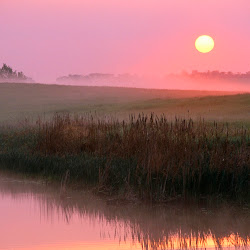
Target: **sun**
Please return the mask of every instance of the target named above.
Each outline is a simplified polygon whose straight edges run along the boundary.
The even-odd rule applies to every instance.
[[[198,51],[202,53],[207,53],[213,50],[214,46],[214,42],[213,38],[207,35],[203,35],[199,37],[198,37],[195,42],[195,46]]]

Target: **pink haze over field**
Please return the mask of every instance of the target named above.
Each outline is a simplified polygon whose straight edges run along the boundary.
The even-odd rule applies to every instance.
[[[0,63],[4,62],[23,72],[37,81],[44,82],[54,82],[58,76],[73,74],[87,74],[92,72],[111,73],[135,73],[143,75],[163,75],[171,72],[175,73],[185,70],[190,71],[194,69],[202,71],[213,70],[241,72],[250,71],[250,0],[213,0],[207,1],[187,0],[138,0],[134,1],[116,0],[35,0],[0,0]],[[211,53],[201,54],[194,47],[195,38],[206,33],[215,39],[215,48]]]

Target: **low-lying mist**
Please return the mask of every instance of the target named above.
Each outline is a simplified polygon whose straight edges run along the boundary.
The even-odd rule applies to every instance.
[[[250,77],[242,78],[232,77],[218,78],[214,78],[194,77],[191,75],[169,75],[164,77],[148,76],[141,76],[126,74],[118,75],[94,73],[96,74],[82,75],[71,75],[57,78],[57,84],[67,85],[88,86],[101,86],[124,87],[144,88],[149,89],[169,89],[192,90],[224,91],[250,92]]]

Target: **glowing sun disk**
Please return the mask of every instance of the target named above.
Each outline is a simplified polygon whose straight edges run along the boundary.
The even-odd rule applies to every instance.
[[[201,35],[203,36],[198,37],[195,42],[195,46],[198,51],[202,53],[207,53],[213,50],[214,46],[214,42],[213,38],[209,37],[211,36],[205,35]]]

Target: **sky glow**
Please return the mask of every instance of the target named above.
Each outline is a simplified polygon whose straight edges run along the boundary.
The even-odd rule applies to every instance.
[[[171,72],[175,73],[184,70],[189,71],[195,69],[203,71],[214,70],[241,72],[250,71],[250,0],[221,0],[201,1],[193,0],[189,1],[179,0],[174,1],[164,0],[140,0],[134,1],[112,0],[95,0],[87,1],[73,0],[69,1],[61,0],[0,0],[0,63],[5,62],[18,70],[22,70],[37,81],[53,82],[57,76],[71,74],[87,74],[92,72],[113,73],[130,73],[164,75]],[[202,34],[208,34],[216,40],[216,46],[211,53],[201,54],[194,48],[195,39]]]

